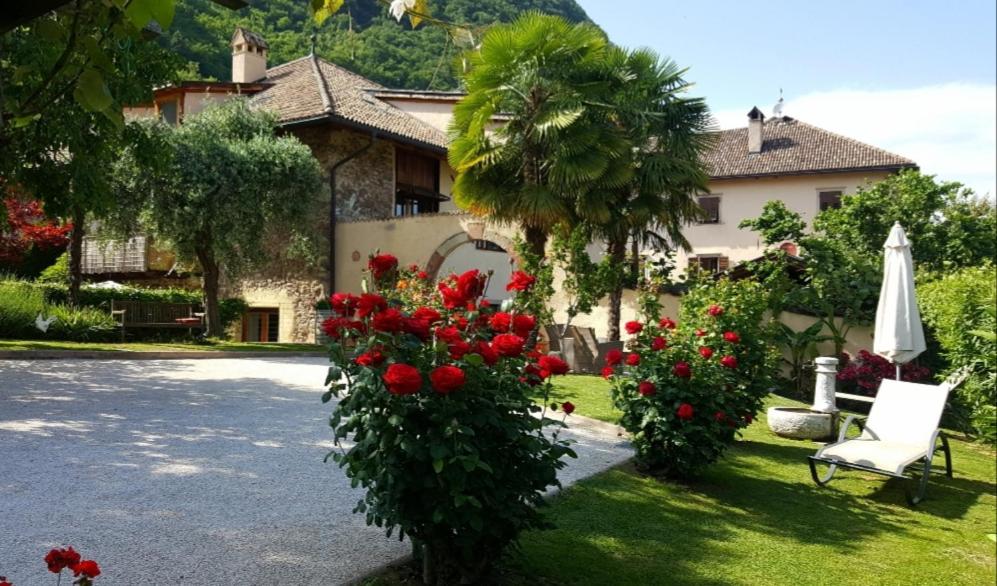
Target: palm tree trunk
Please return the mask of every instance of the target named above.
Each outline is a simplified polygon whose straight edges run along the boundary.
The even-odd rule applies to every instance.
[[[546,231],[537,227],[528,225],[524,227],[525,237],[530,252],[535,255],[540,259],[545,258],[546,241],[548,237]]]
[[[631,236],[631,254],[630,263],[631,281],[634,285],[636,287],[640,280],[640,259],[639,257],[640,247],[638,235],[640,231],[634,230]]]
[[[609,295],[608,335],[609,341],[620,341],[620,336],[621,315],[623,290],[623,279],[617,278],[616,282]],[[608,246],[608,252],[612,260],[613,266],[622,266],[625,261],[626,251],[626,237],[610,240]]]
[[[69,280],[68,301],[71,307],[80,307],[79,296],[82,280],[82,244],[85,228],[85,212],[79,205],[73,207],[71,220],[73,225],[70,237],[69,250]]]

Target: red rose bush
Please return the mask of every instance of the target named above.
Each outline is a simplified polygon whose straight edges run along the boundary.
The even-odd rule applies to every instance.
[[[614,403],[623,413],[620,423],[631,435],[638,465],[648,472],[679,478],[692,476],[721,456],[740,430],[751,422],[770,388],[777,368],[778,354],[771,342],[770,326],[764,317],[766,298],[758,285],[747,281],[723,281],[693,284],[683,301],[679,323],[658,315],[646,315],[644,321],[626,323],[627,332],[636,335],[628,344],[627,352],[609,352],[603,374],[612,382]],[[650,313],[660,312],[656,294],[647,293],[641,305]]]
[[[567,373],[568,365],[558,357],[542,355],[530,346],[538,320],[520,310],[518,297],[533,286],[534,278],[517,270],[507,288],[518,296],[505,311],[495,312],[480,300],[490,275],[474,270],[433,282],[415,266],[400,268],[394,256],[379,254],[371,257],[368,282],[362,295],[335,293],[330,302],[335,314],[322,325],[330,340],[331,365],[323,402],[340,396],[330,420],[339,449],[329,453],[355,485],[367,490],[354,511],[366,514],[366,521],[412,540],[416,554],[445,582],[476,581],[522,531],[547,525],[538,510],[544,491],[558,484],[557,471],[565,465],[563,457],[575,455],[557,433],[575,406],[563,403],[560,418],[553,419],[530,399],[540,390],[549,393],[551,377]]]

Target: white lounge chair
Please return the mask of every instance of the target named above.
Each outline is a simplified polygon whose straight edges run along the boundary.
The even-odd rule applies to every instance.
[[[850,468],[906,480],[905,489],[908,503],[913,506],[924,498],[934,454],[939,448],[944,452],[947,476],[952,477],[951,455],[947,439],[938,426],[949,392],[955,385],[948,382],[938,386],[910,383],[887,379],[882,382],[864,426],[859,416],[849,415],[840,428],[838,440],[819,449],[815,455],[808,458],[813,480],[821,487],[830,481],[838,467]],[[921,475],[918,481],[904,473],[908,466],[921,463]],[[853,422],[857,423],[862,431],[860,436],[846,440],[846,433]],[[820,476],[817,469],[818,462],[829,465],[826,475]],[[911,486],[915,481],[918,485],[915,492]],[[942,446],[935,446],[940,439]]]

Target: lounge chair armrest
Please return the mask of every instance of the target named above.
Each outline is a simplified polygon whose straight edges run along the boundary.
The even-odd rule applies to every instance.
[[[837,442],[841,442],[845,440],[848,429],[853,422],[859,426],[860,430],[864,430],[863,420],[864,422],[864,417],[856,414],[848,415],[840,427]]]

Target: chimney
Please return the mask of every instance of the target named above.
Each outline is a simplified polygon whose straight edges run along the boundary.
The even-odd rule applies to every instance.
[[[754,107],[748,114],[749,121],[748,124],[748,154],[761,153],[762,149],[763,138],[762,137],[764,121],[765,115],[756,107]]]
[[[266,75],[268,46],[264,39],[259,35],[243,28],[237,27],[231,41],[232,55],[232,81],[238,83],[248,83],[262,80]]]

